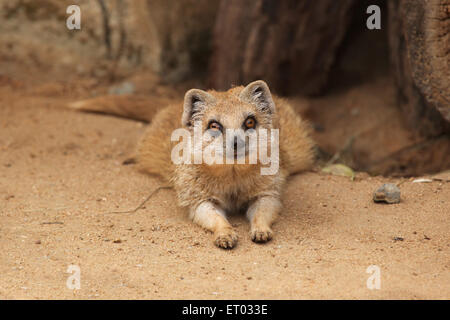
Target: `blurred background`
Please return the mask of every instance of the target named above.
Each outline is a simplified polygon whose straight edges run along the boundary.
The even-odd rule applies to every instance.
[[[36,99],[51,98],[50,105],[56,107],[80,100],[113,95],[123,96],[130,101],[137,98],[167,101],[180,99],[189,88],[226,90],[234,85],[244,85],[256,79],[265,79],[274,93],[290,99],[296,110],[312,123],[320,164],[343,163],[356,170],[375,175],[409,176],[442,171],[450,168],[450,0],[400,0],[396,1],[336,0],[163,0],[0,0],[0,109],[19,96]],[[81,30],[68,30],[66,8],[74,3],[81,8]],[[381,8],[381,29],[369,30],[366,25],[368,6],[374,4]],[[136,108],[145,108],[145,104],[136,103]]]

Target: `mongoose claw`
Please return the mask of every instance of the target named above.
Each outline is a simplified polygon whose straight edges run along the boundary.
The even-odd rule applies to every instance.
[[[268,229],[263,230],[259,229],[255,229],[251,230],[250,234],[252,241],[259,243],[262,243],[270,241],[273,237],[273,233],[271,229],[270,228]]]
[[[215,245],[221,248],[226,249],[231,249],[236,245],[238,238],[237,239],[237,234],[232,230],[224,232],[220,232],[215,235]]]

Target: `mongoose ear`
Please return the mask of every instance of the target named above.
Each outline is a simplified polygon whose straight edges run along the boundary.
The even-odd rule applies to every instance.
[[[262,112],[266,112],[271,114],[275,112],[275,105],[273,101],[272,96],[269,89],[267,84],[263,80],[259,80],[251,83],[246,86],[242,91],[239,96],[241,100],[255,104]]]
[[[182,126],[193,126],[194,122],[203,112],[206,108],[208,104],[210,104],[214,101],[214,97],[205,91],[197,89],[191,89],[186,92],[184,99],[184,108],[182,118]]]

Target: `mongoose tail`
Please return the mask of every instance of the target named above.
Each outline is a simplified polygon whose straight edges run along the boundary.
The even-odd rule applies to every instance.
[[[150,97],[143,95],[129,95],[107,95],[79,101],[73,102],[66,105],[70,108],[80,111],[99,113],[117,116],[145,122],[150,122],[157,112],[165,107],[174,100],[158,97]]]

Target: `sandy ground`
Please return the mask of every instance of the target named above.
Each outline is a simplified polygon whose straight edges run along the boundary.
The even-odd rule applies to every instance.
[[[102,115],[78,113],[60,108],[67,98],[17,93],[12,82],[0,88],[0,274],[0,299],[53,299],[57,298],[130,299],[337,299],[450,299],[450,186],[449,182],[412,183],[411,179],[394,179],[358,174],[356,180],[310,172],[292,177],[287,187],[282,216],[274,226],[275,238],[269,244],[259,245],[251,242],[248,235],[249,225],[243,217],[231,217],[240,237],[238,246],[229,252],[214,247],[212,235],[188,221],[187,215],[175,206],[175,197],[172,190],[161,190],[141,210],[127,214],[114,214],[109,212],[133,209],[161,184],[157,179],[138,173],[132,165],[123,166],[122,161],[130,155],[145,126],[141,123]],[[400,183],[402,203],[393,205],[374,204],[371,199],[373,191],[384,182]],[[78,265],[81,271],[81,290],[71,290],[66,287],[68,265]],[[365,284],[370,275],[366,271],[370,265],[379,266],[381,273],[381,289],[369,290]]]

